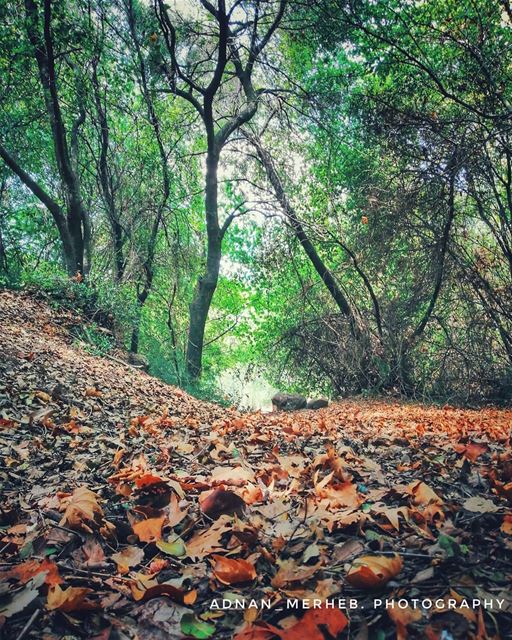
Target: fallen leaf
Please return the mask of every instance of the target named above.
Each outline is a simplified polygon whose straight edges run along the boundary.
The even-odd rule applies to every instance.
[[[162,528],[165,521],[165,516],[160,516],[162,517],[150,518],[138,522],[132,525],[133,532],[139,537],[140,542],[153,542],[162,539]]]
[[[395,624],[397,633],[396,640],[406,640],[408,636],[407,629],[408,625],[421,620],[422,616],[421,610],[417,608],[413,608],[409,606],[405,607],[391,606],[385,610],[387,610],[388,615]]]
[[[138,547],[132,546],[128,546],[121,551],[112,555],[111,558],[116,562],[119,573],[123,574],[128,573],[130,567],[136,566],[141,563],[144,557],[144,551]]]
[[[98,496],[86,487],[82,486],[74,490],[72,495],[63,499],[61,505],[65,507],[64,514],[60,522],[60,526],[64,525],[70,528],[85,531],[89,533],[93,533],[93,529],[97,528],[101,525],[101,521],[103,517],[103,512],[98,502]]]
[[[257,575],[254,565],[243,559],[233,559],[218,555],[212,555],[211,559],[213,567],[213,573],[218,580],[224,584],[236,584],[246,582],[254,579]]]
[[[399,574],[403,566],[403,562],[400,556],[396,555],[392,557],[382,556],[361,556],[355,560],[345,578],[352,586],[363,589],[376,589],[381,587]]]
[[[232,514],[242,515],[246,506],[245,501],[232,491],[228,491],[222,488],[218,488],[199,498],[199,502],[202,512],[214,520],[218,519],[222,514],[234,515]]]
[[[57,584],[49,589],[46,606],[50,610],[58,610],[64,612],[88,611],[98,609],[100,604],[91,601],[86,597],[93,592],[92,588],[70,587],[63,589]]]
[[[483,498],[478,496],[473,497],[468,499],[463,503],[462,507],[468,511],[480,513],[490,513],[499,511],[499,507],[494,504],[491,500]]]

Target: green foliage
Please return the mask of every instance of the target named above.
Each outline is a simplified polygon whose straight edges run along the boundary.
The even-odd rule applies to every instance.
[[[58,62],[56,83],[64,129],[83,204],[91,225],[90,270],[84,281],[66,276],[61,237],[53,215],[6,165],[0,165],[0,285],[37,290],[57,304],[81,311],[89,321],[76,335],[93,353],[106,354],[116,342],[147,355],[152,373],[201,397],[224,399],[217,382],[223,372],[254,367],[282,389],[331,394],[401,394],[432,400],[512,400],[512,236],[511,40],[510,17],[499,2],[440,0],[430,2],[325,0],[298,4],[286,17],[294,28],[282,30],[256,72],[258,86],[271,86],[249,128],[271,155],[288,199],[314,247],[352,307],[361,335],[354,335],[304,251],[245,139],[233,135],[219,169],[219,222],[237,212],[223,239],[221,270],[204,337],[203,378],[195,383],[187,379],[186,355],[190,303],[206,262],[206,226],[204,216],[204,130],[193,108],[169,90],[167,52],[153,11],[144,2],[72,2],[54,5],[51,30]],[[66,214],[70,199],[62,181],[52,126],[27,28],[23,2],[0,3],[0,143]],[[188,14],[180,16],[178,34],[187,70],[200,63],[207,31]],[[222,86],[220,105],[237,113],[231,62]]]
[[[82,346],[87,351],[93,355],[102,356],[110,352],[114,346],[114,342],[112,337],[102,331],[100,327],[93,323],[89,325],[84,325],[78,328],[74,333],[76,342]]]

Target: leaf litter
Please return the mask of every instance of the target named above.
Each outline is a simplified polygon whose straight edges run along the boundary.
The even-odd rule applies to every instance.
[[[2,291],[0,295],[0,539],[0,632],[4,638],[83,638],[101,640],[157,640],[165,638],[235,638],[241,640],[364,638],[493,639],[512,637],[512,606],[509,589],[512,576],[512,456],[510,446],[512,411],[493,409],[469,410],[385,401],[346,400],[315,412],[247,414],[194,399],[186,393],[121,363],[122,351],[113,359],[92,356],[73,343],[70,330],[84,320],[69,311],[53,309],[32,295]],[[473,606],[473,600],[493,602],[493,609]],[[353,599],[358,607],[331,605]]]

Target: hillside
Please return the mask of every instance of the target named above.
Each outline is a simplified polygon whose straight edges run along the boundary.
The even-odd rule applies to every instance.
[[[512,626],[512,604],[508,590],[512,576],[512,456],[510,452],[511,410],[467,410],[378,401],[345,401],[315,412],[247,414],[201,401],[122,362],[124,354],[97,358],[78,345],[70,330],[84,320],[71,311],[52,309],[46,301],[24,293],[0,292],[0,417],[1,545],[0,635],[5,639],[62,638],[157,640],[168,638],[236,638],[240,640],[350,638],[506,638]],[[319,605],[324,600],[353,599],[353,607]],[[241,610],[227,604],[245,599],[259,605]],[[407,597],[409,606],[384,609],[385,598],[397,603]],[[492,602],[487,608],[476,606],[474,600]]]

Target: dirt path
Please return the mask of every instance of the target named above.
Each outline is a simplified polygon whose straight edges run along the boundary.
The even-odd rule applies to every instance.
[[[511,579],[512,519],[512,459],[509,446],[512,412],[491,409],[475,411],[380,402],[344,402],[320,411],[291,414],[244,414],[196,400],[184,392],[111,359],[93,357],[74,343],[69,329],[82,321],[71,312],[52,310],[47,303],[27,295],[0,292],[0,479],[3,487],[0,514],[3,584],[0,589],[0,623],[5,638],[32,638],[54,639],[64,637],[153,640],[176,638],[300,639],[363,638],[505,638],[512,627],[512,608],[507,591]],[[220,602],[235,599],[257,599],[260,608],[219,610]],[[411,599],[410,609],[384,609],[384,599]],[[491,600],[491,608],[464,608],[464,599]],[[428,602],[446,598],[456,603],[449,608],[428,608]],[[307,608],[313,598],[338,603],[330,608]]]

